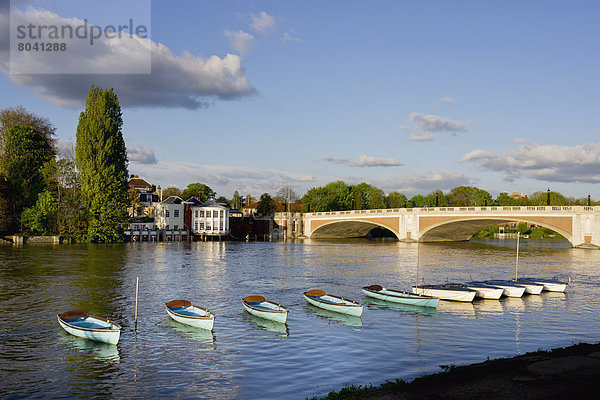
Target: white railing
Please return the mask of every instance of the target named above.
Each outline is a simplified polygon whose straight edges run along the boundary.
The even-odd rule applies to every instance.
[[[353,210],[303,213],[275,213],[275,218],[283,218],[301,215],[305,217],[337,216],[348,215],[394,213],[428,213],[432,212],[447,213],[476,213],[481,212],[502,213],[520,211],[518,212],[537,213],[589,212],[600,211],[600,207],[588,206],[481,206],[479,207],[435,207],[413,208],[390,209]]]

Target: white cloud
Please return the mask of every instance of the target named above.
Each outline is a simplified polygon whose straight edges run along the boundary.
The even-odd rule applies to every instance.
[[[438,116],[434,115],[426,115],[415,112],[410,114],[410,120],[423,130],[429,132],[454,131],[462,131],[466,129],[464,124],[461,122]]]
[[[430,141],[435,139],[434,133],[447,131],[448,132],[466,131],[466,124],[459,121],[452,120],[444,117],[433,115],[426,115],[416,112],[412,112],[409,117],[411,121],[418,127],[410,136],[410,140],[419,141]]]
[[[346,158],[336,158],[328,156],[322,156],[321,159],[325,161],[334,163],[339,164],[348,165],[354,167],[383,167],[402,166],[402,163],[392,158],[387,158],[375,157],[364,155],[359,155],[356,161],[352,161]]]
[[[477,149],[465,154],[459,162],[473,162],[478,170],[502,172],[502,178],[507,181],[512,181],[523,176],[532,179],[553,182],[567,182],[600,183],[600,142],[570,146],[565,146],[531,143],[523,144],[512,150],[503,154],[497,154],[491,151]]]
[[[271,33],[276,24],[276,21],[274,17],[270,15],[263,11],[257,15],[253,14],[251,16],[251,26],[255,32],[261,35],[265,36]]]
[[[290,42],[301,42],[301,39],[300,39],[295,36],[294,37],[295,33],[294,29],[291,29],[287,31],[283,34],[282,41],[284,44]]]
[[[59,157],[64,158],[71,160],[75,160],[75,142],[71,140],[64,140],[56,139],[55,142],[55,146]]]
[[[225,36],[229,39],[232,48],[242,55],[249,53],[253,49],[255,41],[254,42],[254,37],[252,34],[242,31],[235,31],[225,30],[224,32]]]
[[[447,96],[440,98],[439,101],[445,103],[456,103],[457,101],[457,100],[451,97]]]
[[[139,146],[135,147],[127,147],[128,158],[130,162],[140,164],[156,164],[157,160],[153,151],[151,148],[144,146]]]
[[[399,125],[396,129],[399,131],[406,131],[410,130],[410,127],[407,125]]]
[[[39,97],[46,99],[58,106],[80,108],[84,103],[87,91],[92,84],[102,87],[115,87],[122,107],[159,107],[195,109],[207,106],[216,99],[229,100],[255,95],[256,91],[248,81],[245,75],[245,70],[238,55],[228,54],[223,57],[213,56],[206,58],[195,56],[185,50],[180,56],[175,56],[166,45],[146,39],[131,41],[127,49],[102,43],[94,44],[92,52],[66,55],[54,67],[57,71],[61,71],[61,67],[73,62],[82,67],[100,62],[108,68],[112,65],[130,63],[130,69],[135,69],[137,63],[145,62],[140,55],[149,48],[152,53],[151,74],[135,74],[113,75],[97,74],[81,75],[65,74],[23,75],[9,74],[9,65],[8,14],[0,12],[0,69],[14,84],[31,87]],[[44,16],[44,24],[54,24],[58,26],[81,24],[80,20],[64,18],[48,11],[29,8],[27,17],[33,21]]]

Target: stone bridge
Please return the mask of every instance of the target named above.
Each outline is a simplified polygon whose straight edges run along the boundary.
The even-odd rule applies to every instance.
[[[521,222],[533,224],[551,229],[565,237],[575,247],[600,249],[600,207],[572,206],[497,206],[495,207],[446,207],[361,210],[309,213],[276,213],[274,217],[276,228],[275,232],[287,237],[324,238],[345,238],[364,237],[372,228],[380,227],[388,229],[401,241],[435,242],[448,241],[468,241],[474,233],[489,226],[509,222]]]

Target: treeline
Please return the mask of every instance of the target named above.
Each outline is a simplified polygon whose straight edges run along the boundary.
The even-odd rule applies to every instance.
[[[128,162],[125,144],[121,130],[122,116],[118,99],[112,89],[108,90],[92,86],[89,90],[85,108],[80,114],[77,128],[75,153],[67,156],[58,154],[54,137],[55,129],[47,119],[33,114],[22,107],[0,110],[0,236],[19,232],[30,234],[57,234],[76,237],[80,240],[96,243],[110,243],[123,241],[123,232],[128,223]]]

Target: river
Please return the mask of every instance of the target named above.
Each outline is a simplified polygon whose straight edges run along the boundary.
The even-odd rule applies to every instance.
[[[521,240],[519,274],[572,279],[567,292],[464,303],[441,302],[437,310],[397,306],[365,298],[359,288],[372,284],[406,290],[415,281],[418,258],[420,277],[427,283],[514,277],[516,240],[486,240],[441,244],[410,244],[393,241],[357,239],[340,241],[256,242],[139,243],[122,245],[0,246],[0,398],[129,398],[300,399],[322,395],[347,385],[378,384],[398,378],[409,379],[440,370],[440,366],[466,364],[538,350],[600,340],[600,251],[574,249],[564,240]],[[57,325],[56,314],[72,309],[83,309],[94,315],[106,317],[124,326],[118,346],[103,345],[70,336]],[[167,317],[163,303],[183,297],[217,314],[213,334],[180,325]],[[366,304],[362,319],[320,310],[304,302],[302,291],[320,289]],[[256,293],[290,308],[287,328],[246,314],[240,299]],[[135,278],[140,277],[138,330],[134,333]]]

